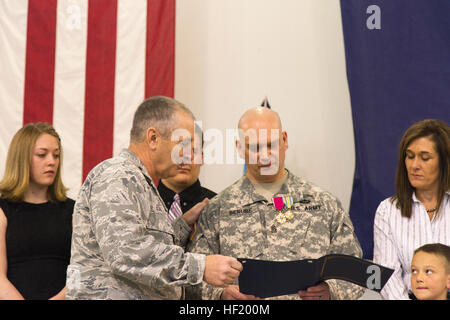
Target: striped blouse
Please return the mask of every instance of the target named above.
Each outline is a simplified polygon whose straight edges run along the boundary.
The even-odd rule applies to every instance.
[[[411,263],[414,250],[428,243],[442,243],[450,246],[450,191],[445,194],[439,216],[435,215],[431,222],[425,208],[413,194],[413,202],[411,219],[402,216],[400,210],[396,208],[395,203],[391,203],[390,197],[381,202],[376,212],[374,224],[374,262],[390,268],[394,269],[395,271],[381,292],[382,298],[395,300],[400,299],[408,299],[408,293],[411,289],[410,283],[411,269]]]

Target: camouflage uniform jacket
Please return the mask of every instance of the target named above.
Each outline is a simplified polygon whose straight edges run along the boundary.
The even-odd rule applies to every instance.
[[[269,202],[262,196],[256,193],[253,184],[245,175],[210,201],[209,205],[201,214],[198,223],[198,230],[192,242],[187,245],[189,251],[207,254],[221,254],[235,257],[277,261],[287,261],[309,259],[316,259],[328,254],[335,253],[351,255],[361,257],[362,251],[354,231],[353,226],[348,214],[344,211],[339,201],[334,196],[318,187],[288,172],[287,180],[281,187],[276,196],[287,195],[293,196],[294,202],[291,208],[294,214],[294,218],[281,224],[275,221],[276,210],[273,205],[273,201]],[[326,281],[330,288],[331,299],[356,299],[364,293],[362,288],[348,282],[333,279]],[[200,299],[200,290],[202,299],[219,299],[223,290],[204,283],[188,290],[187,297],[193,299]],[[293,295],[277,297],[277,299],[300,299],[298,295]]]
[[[182,247],[187,241],[190,230],[182,218],[178,218],[172,225],[168,221],[166,209],[142,162],[129,149],[123,149],[117,157],[106,160],[94,168],[87,177],[81,189],[74,208],[71,259],[67,272],[66,295],[67,299],[181,299],[183,294],[183,286],[201,283],[205,266],[205,255],[185,252]]]

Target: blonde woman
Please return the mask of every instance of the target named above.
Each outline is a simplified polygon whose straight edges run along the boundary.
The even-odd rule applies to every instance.
[[[66,197],[66,190],[61,179],[61,172],[62,150],[59,136],[52,126],[46,123],[27,124],[15,134],[10,145],[6,162],[5,174],[0,182],[0,299],[65,299],[65,288],[66,270],[69,263],[72,228],[72,216],[74,201]]]

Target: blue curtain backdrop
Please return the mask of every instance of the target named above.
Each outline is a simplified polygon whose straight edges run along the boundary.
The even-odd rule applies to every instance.
[[[397,151],[400,140],[405,130],[415,122],[429,118],[437,118],[450,123],[450,0],[341,0],[341,8],[345,45],[347,72],[351,101],[355,140],[356,164],[350,210],[350,215],[363,249],[365,258],[373,259],[373,223],[375,212],[380,202],[394,193],[394,180],[397,161]],[[379,10],[373,9],[372,5],[378,6]]]

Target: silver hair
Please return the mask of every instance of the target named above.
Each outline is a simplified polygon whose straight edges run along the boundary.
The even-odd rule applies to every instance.
[[[133,123],[130,135],[131,142],[137,143],[142,142],[145,138],[146,131],[150,127],[156,128],[163,138],[168,139],[175,126],[174,116],[178,110],[182,110],[191,116],[195,121],[195,118],[191,111],[180,102],[171,98],[163,96],[154,96],[142,102],[137,109],[134,115]]]

